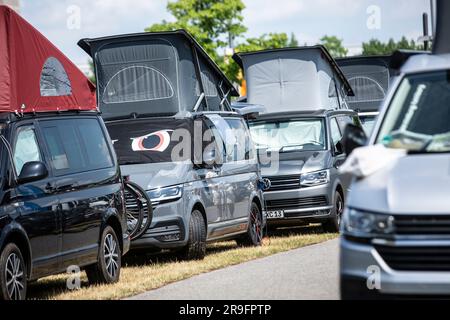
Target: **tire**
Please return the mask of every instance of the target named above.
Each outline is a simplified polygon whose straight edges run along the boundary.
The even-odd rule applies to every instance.
[[[341,220],[345,205],[344,200],[340,192],[336,191],[335,196],[334,205],[333,209],[332,218],[328,219],[326,222],[322,223],[322,226],[325,232],[330,233],[338,233],[340,229],[340,226]]]
[[[191,215],[189,226],[189,235],[188,244],[182,249],[181,254],[182,258],[186,260],[201,260],[205,258],[206,252],[206,228],[204,219],[202,214],[199,210],[194,210]]]
[[[235,240],[239,246],[260,246],[262,242],[263,234],[263,229],[261,212],[257,204],[254,201],[251,206],[249,220],[250,218],[249,226],[246,234],[239,238]]]
[[[1,284],[0,300],[26,300],[27,284],[27,268],[20,250],[15,244],[11,243],[6,245],[0,256],[0,286]]]
[[[153,217],[153,210],[150,199],[145,191],[138,185],[130,181],[125,181],[125,194],[128,199],[133,198],[133,203],[136,203],[136,208],[130,210],[127,206],[127,222],[128,230],[127,230],[130,235],[131,240],[135,240],[141,238],[147,231],[151,224]]]
[[[111,226],[107,226],[104,230],[101,238],[97,263],[86,268],[86,272],[88,279],[91,284],[109,284],[118,282],[120,277],[121,265],[121,257],[122,259],[120,244],[114,230]]]

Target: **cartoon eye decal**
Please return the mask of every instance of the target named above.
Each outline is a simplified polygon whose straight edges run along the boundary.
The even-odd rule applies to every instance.
[[[162,130],[147,135],[142,137],[132,138],[132,151],[150,151],[163,152],[169,147],[171,139],[169,132],[173,132],[173,130]]]

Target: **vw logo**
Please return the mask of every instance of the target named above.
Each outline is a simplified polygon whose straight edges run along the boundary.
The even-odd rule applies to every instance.
[[[271,179],[265,178],[263,180],[263,186],[264,190],[269,190],[271,188],[272,184],[270,180]]]

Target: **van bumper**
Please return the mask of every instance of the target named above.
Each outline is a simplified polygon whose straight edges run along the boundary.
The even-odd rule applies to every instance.
[[[153,208],[153,217],[152,224],[144,235],[140,238],[132,241],[131,246],[132,249],[175,249],[184,247],[187,243],[188,240],[186,231],[187,219],[181,215],[185,210],[183,202],[183,198],[174,202],[158,205]]]
[[[283,211],[285,218],[267,219],[268,226],[280,226],[299,225],[307,223],[321,222],[330,218],[332,213],[334,191],[331,184],[325,184],[320,186],[289,190],[265,192],[264,197],[266,204],[266,212],[277,211]]]
[[[388,266],[376,249],[372,244],[361,243],[348,240],[342,237],[340,244],[340,263],[341,293],[351,293],[352,296],[356,295],[362,298],[382,295],[385,297],[406,296],[415,297],[450,296],[450,272],[400,271],[394,270]]]

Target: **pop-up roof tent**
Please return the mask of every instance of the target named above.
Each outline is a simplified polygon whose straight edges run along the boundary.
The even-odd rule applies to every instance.
[[[195,111],[210,111],[231,110],[229,104],[229,97],[239,95],[231,83],[203,49],[190,34],[183,30],[167,32],[130,34],[93,39],[83,39],[78,42],[79,46],[93,57],[97,79],[97,98],[99,107],[105,119],[124,118],[128,117],[172,115],[187,113]]]
[[[7,6],[0,6],[0,112],[43,112],[73,110],[96,110],[95,93],[95,87],[74,64],[37,30]]]
[[[353,94],[352,89],[342,72],[337,65],[335,61],[324,47],[320,46],[277,49],[235,54],[233,58],[241,67],[244,71],[247,84],[247,103],[264,106],[268,113],[296,111],[304,111],[324,109],[336,109],[341,107],[339,101]]]
[[[348,98],[347,100],[350,109],[356,110],[360,112],[377,112],[387,94],[390,85],[393,80],[398,74],[401,64],[411,56],[419,54],[428,53],[424,51],[399,50],[390,55],[366,56],[358,56],[336,59],[337,62],[350,84],[354,92],[354,96]]]
[[[384,55],[378,56],[363,56],[335,59],[348,80],[354,91],[354,96],[348,98],[349,108],[355,110],[362,112],[374,112],[378,110],[387,93],[390,84],[391,78],[395,73],[389,67],[391,56]]]

